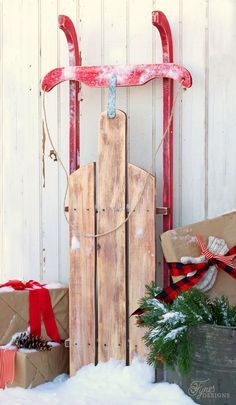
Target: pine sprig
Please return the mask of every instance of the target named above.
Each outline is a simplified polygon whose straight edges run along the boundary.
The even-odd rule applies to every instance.
[[[144,312],[142,316],[138,316],[137,318],[138,320],[137,322],[141,327],[143,323],[146,326],[152,326],[156,319],[158,318],[169,311],[169,305],[163,302],[158,301],[154,298],[161,290],[161,288],[156,285],[154,281],[150,283],[152,284],[144,286],[146,287],[146,292],[145,296],[140,299],[138,304],[140,308],[144,309]]]
[[[188,374],[191,369],[191,362],[194,350],[189,334],[189,327],[200,324],[212,324],[228,326],[236,326],[236,307],[231,307],[227,298],[224,297],[216,298],[210,301],[205,294],[194,288],[179,295],[173,303],[169,304],[160,301],[154,298],[161,290],[153,281],[149,286],[146,286],[146,295],[139,301],[139,305],[144,311],[142,315],[137,316],[137,322],[138,326],[147,328],[143,338],[149,350],[147,362],[155,367],[163,361],[167,367],[172,368],[178,367],[182,374]]]

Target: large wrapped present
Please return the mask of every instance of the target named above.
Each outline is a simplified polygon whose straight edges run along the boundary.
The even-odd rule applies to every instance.
[[[50,351],[34,351],[25,349],[21,349],[16,353],[15,362],[15,372],[14,379],[12,384],[8,384],[9,387],[19,386],[23,388],[32,388],[36,386],[53,380],[57,376],[63,373],[69,373],[69,350],[62,345],[54,346]]]
[[[220,256],[227,258],[230,251],[236,244],[236,211],[224,214],[215,218],[203,221],[190,225],[165,232],[161,236],[161,242],[164,255],[167,262],[182,263],[199,263],[204,260],[203,251],[196,236],[200,235],[204,244],[209,251],[219,255],[218,259],[220,260]],[[207,292],[212,297],[226,295],[232,305],[236,305],[236,279],[226,271],[217,266],[217,270],[214,275],[209,273],[204,278],[212,276],[209,282],[210,287]],[[185,277],[183,274],[177,277],[172,277],[174,282],[176,282]],[[225,267],[224,262],[222,267]],[[191,273],[187,275],[192,276]]]
[[[4,291],[4,288],[0,289],[0,345],[4,345],[10,342],[11,338],[15,333],[25,331],[29,325],[29,290],[17,291]],[[68,288],[50,288],[49,290],[53,312],[60,337],[63,340],[68,338],[69,334],[68,320],[69,318],[69,293]],[[47,334],[45,330],[44,322],[42,322],[42,336],[48,340],[52,340]]]

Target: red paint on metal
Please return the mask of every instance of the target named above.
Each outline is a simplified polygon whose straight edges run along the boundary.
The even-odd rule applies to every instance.
[[[173,228],[173,120],[169,130],[169,135],[164,139],[163,146],[163,206],[168,208],[168,214],[163,217],[163,232]],[[152,23],[158,30],[161,37],[163,57],[163,63],[173,63],[173,49],[171,29],[165,14],[159,11],[154,11],[152,14]],[[169,119],[173,105],[173,81],[164,77],[163,82],[163,134],[166,130],[168,125]],[[163,286],[166,287],[170,284],[170,277],[167,265],[164,262],[163,267]]]
[[[70,127],[69,132],[69,141],[70,145],[69,154],[69,168],[71,173],[79,168],[80,146],[80,105],[78,97],[80,89],[80,85],[78,81],[70,80],[69,89],[69,123]],[[78,43],[77,37],[74,25],[70,18],[64,15],[59,15],[58,20],[58,26],[65,34],[67,41],[69,53],[69,66],[77,66],[81,65],[81,60]]]
[[[57,68],[49,72],[44,78],[42,84],[42,88],[49,92],[54,87],[64,81],[69,80],[77,80],[91,87],[108,87],[111,74],[115,74],[117,79],[117,87],[128,86],[137,86],[142,85],[155,78],[167,78],[177,80],[180,84],[182,81],[183,87],[187,88],[191,86],[191,75],[184,67],[171,63],[164,63],[162,64],[151,64],[129,65],[115,65],[93,66],[74,66],[59,68]]]
[[[157,64],[126,65],[116,66],[112,65],[106,66],[81,66],[81,61],[75,29],[71,20],[66,16],[59,16],[59,26],[65,33],[68,42],[70,66],[65,68],[57,68],[49,72],[44,78],[42,84],[43,90],[48,91],[63,81],[70,80],[70,173],[77,169],[79,165],[80,140],[79,135],[79,103],[78,99],[79,87],[79,81],[91,87],[108,87],[110,77],[112,73],[116,75],[118,87],[125,86],[135,86],[142,85],[155,78],[163,78],[163,132],[166,131],[173,104],[173,80],[177,80],[185,88],[192,86],[192,81],[190,73],[183,67],[173,63],[173,54],[172,35],[168,21],[164,13],[155,10],[152,14],[152,23],[158,30],[161,37],[163,56],[163,64]],[[169,132],[169,136],[164,140],[163,147],[163,205],[165,210],[163,218],[163,231],[170,230],[173,226],[173,123],[172,121]],[[169,283],[170,278],[166,267],[164,265],[163,278],[163,284],[165,288]]]

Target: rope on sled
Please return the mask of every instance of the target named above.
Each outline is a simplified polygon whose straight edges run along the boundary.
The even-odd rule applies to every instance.
[[[128,215],[127,215],[125,219],[116,226],[108,230],[101,233],[91,234],[87,233],[79,232],[77,236],[79,237],[92,238],[97,238],[102,237],[117,231],[119,229],[126,223],[128,222],[131,216],[136,209],[143,195],[147,185],[149,177],[152,176],[151,171],[153,166],[155,165],[156,157],[162,145],[164,140],[169,134],[170,127],[173,119],[173,116],[177,100],[179,96],[182,86],[182,81],[178,88],[176,93],[166,129],[156,149],[152,159],[152,163],[150,167],[150,172],[147,173],[144,185]],[[58,153],[56,149],[50,133],[48,123],[47,116],[45,99],[45,95],[46,91],[44,89],[43,94],[43,110],[44,126],[44,130],[46,129],[47,136],[53,150],[58,161],[62,168],[65,173],[66,179],[66,188],[64,196],[64,201],[63,205],[64,207],[64,211],[65,219],[69,225],[69,221],[66,214],[65,210],[68,191],[69,185],[69,174]]]

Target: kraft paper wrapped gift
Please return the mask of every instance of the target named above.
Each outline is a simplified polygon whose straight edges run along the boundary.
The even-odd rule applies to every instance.
[[[212,236],[224,239],[229,248],[230,248],[236,245],[236,211],[232,211],[232,212],[224,214],[215,218],[203,221],[187,226],[168,231],[161,235],[161,242],[164,255],[167,262],[180,262],[182,256],[189,256],[198,257],[200,254],[200,249],[195,237],[196,234],[201,235],[206,245],[207,245],[208,236]],[[222,270],[218,270],[217,277],[212,289],[207,294],[212,297],[226,295],[232,305],[236,305],[236,280]],[[183,277],[173,277],[174,283]],[[233,265],[236,266],[236,260]]]
[[[13,335],[18,332],[25,331],[29,325],[29,294],[27,290],[21,291],[0,291],[0,345],[4,345],[10,342]],[[68,288],[52,288],[54,289],[49,289],[52,306],[60,337],[63,340],[68,338],[69,334],[68,317],[69,319],[69,293]],[[47,335],[45,331],[44,325],[42,322],[42,336],[47,339],[51,340]]]
[[[52,347],[51,351],[29,351],[25,350],[23,351],[19,350],[16,354],[15,367],[15,375],[13,383],[7,386],[11,387],[19,386],[23,388],[32,388],[36,386],[53,380],[54,378],[63,373],[69,373],[69,350],[62,345]]]

